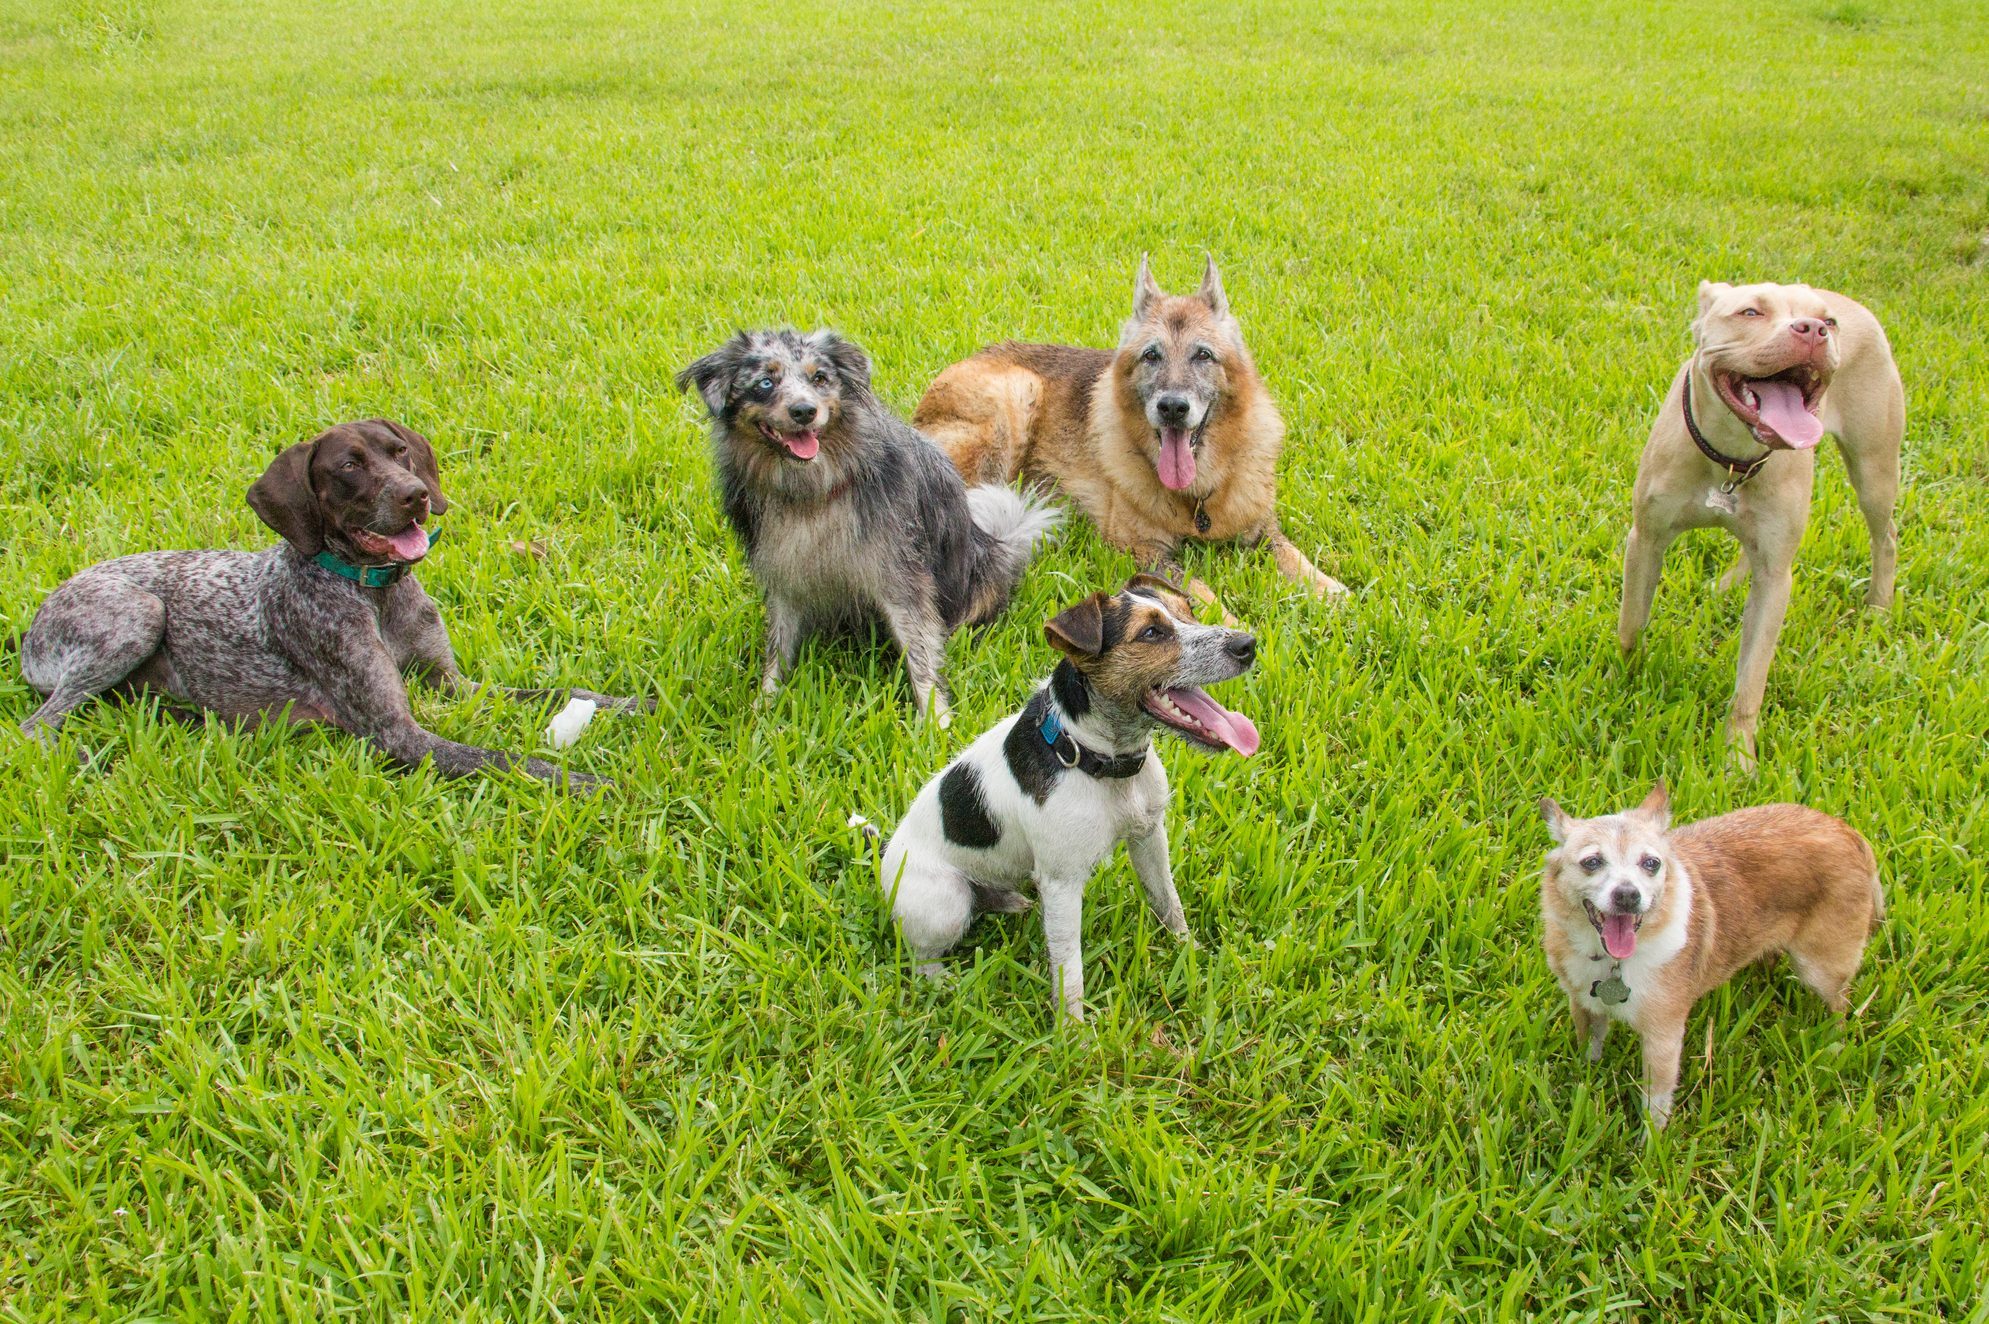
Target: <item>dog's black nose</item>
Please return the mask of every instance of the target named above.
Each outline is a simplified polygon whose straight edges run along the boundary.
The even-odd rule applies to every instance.
[[[819,411],[817,406],[812,403],[804,402],[798,402],[790,405],[788,411],[792,419],[798,424],[805,425],[813,421],[817,416]]]
[[[1610,893],[1610,906],[1616,913],[1636,913],[1641,910],[1642,899],[1638,889],[1630,885],[1617,885]]]
[[[1225,642],[1224,647],[1226,652],[1243,666],[1250,666],[1254,661],[1256,650],[1256,641],[1251,634],[1232,634]]]
[[[1185,397],[1176,395],[1161,396],[1156,402],[1155,409],[1163,424],[1174,426],[1184,426],[1189,415],[1190,403]]]

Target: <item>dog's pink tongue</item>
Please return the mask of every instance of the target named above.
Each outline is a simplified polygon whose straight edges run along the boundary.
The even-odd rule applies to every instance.
[[[414,562],[423,558],[429,549],[430,541],[426,531],[420,524],[412,524],[407,528],[385,539],[395,559],[404,562]]]
[[[1620,960],[1629,958],[1633,954],[1636,944],[1636,916],[1624,914],[1605,914],[1602,919],[1602,936],[1605,947],[1610,956]]]
[[[1192,484],[1196,475],[1196,462],[1189,440],[1189,431],[1181,428],[1162,428],[1161,433],[1161,448],[1157,472],[1164,485],[1171,490],[1183,491]]]
[[[1247,717],[1224,708],[1198,689],[1180,688],[1168,690],[1168,697],[1181,709],[1190,715],[1214,736],[1233,750],[1247,757],[1254,754],[1260,746],[1260,737],[1253,723]]]
[[[819,438],[817,433],[811,430],[792,434],[782,434],[782,440],[795,458],[809,461],[819,453]]]
[[[1819,418],[1805,407],[1802,390],[1791,382],[1779,380],[1753,380],[1746,383],[1758,399],[1758,412],[1761,420],[1794,449],[1807,449],[1817,445],[1823,434],[1823,426]]]

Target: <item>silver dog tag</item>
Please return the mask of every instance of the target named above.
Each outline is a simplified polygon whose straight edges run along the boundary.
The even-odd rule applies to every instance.
[[[1727,515],[1737,515],[1738,503],[1735,494],[1722,489],[1715,489],[1705,498],[1705,505],[1714,510]]]
[[[1591,991],[1592,995],[1605,1005],[1615,1006],[1627,1002],[1631,990],[1618,974],[1613,974],[1607,979],[1594,982]]]

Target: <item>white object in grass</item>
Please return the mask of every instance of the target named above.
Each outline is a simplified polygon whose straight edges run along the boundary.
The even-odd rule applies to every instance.
[[[558,713],[552,719],[547,730],[547,742],[554,748],[567,748],[574,744],[594,717],[598,706],[595,700],[574,698]]]

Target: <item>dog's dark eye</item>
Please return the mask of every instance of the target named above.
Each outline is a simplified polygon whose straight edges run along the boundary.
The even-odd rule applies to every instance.
[[[403,444],[397,447],[394,452],[395,458],[404,458],[409,452],[409,447]]]
[[[348,459],[339,466],[341,471],[351,471],[360,468],[358,461],[354,459]]]
[[[1214,352],[1205,346],[1196,348],[1193,357],[1196,361],[1205,362],[1212,362],[1215,358]]]
[[[1158,624],[1147,626],[1138,636],[1139,640],[1146,642],[1157,642],[1170,637],[1170,631]]]
[[[1604,863],[1603,858],[1598,854],[1592,854],[1581,859],[1579,863],[1584,872],[1592,874],[1598,871]]]
[[[1159,362],[1163,356],[1157,347],[1149,346],[1141,354],[1142,361],[1150,364]]]
[[[1835,330],[1838,326],[1838,320],[1833,317],[1824,319],[1825,324]]]
[[[817,386],[827,386],[830,380],[828,375],[825,371],[817,370],[811,378],[812,383]]]
[[[1738,315],[1744,317],[1759,317],[1763,315],[1760,310],[1752,307],[1740,310]]]
[[[1657,857],[1647,854],[1641,858],[1640,865],[1646,873],[1655,876],[1661,867],[1661,862]]]

